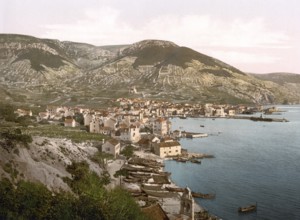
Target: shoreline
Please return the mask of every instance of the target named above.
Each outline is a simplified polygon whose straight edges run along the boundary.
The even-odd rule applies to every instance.
[[[135,156],[129,159],[128,161],[123,158],[109,162],[107,167],[112,179],[111,183],[107,188],[113,188],[117,186],[121,186],[125,190],[130,193],[132,197],[136,200],[142,209],[149,209],[154,206],[157,208],[158,204],[161,208],[171,220],[178,219],[178,216],[183,216],[185,220],[190,216],[185,213],[180,215],[183,194],[187,195],[187,191],[194,204],[194,213],[195,219],[212,220],[221,219],[206,210],[196,198],[209,199],[213,199],[212,194],[207,194],[197,193],[188,188],[182,188],[176,184],[176,183],[172,178],[172,173],[165,171],[165,161],[174,159],[172,158],[162,158],[152,153],[140,150],[134,152]],[[186,153],[185,156],[189,155],[190,158],[198,157],[205,158],[206,154],[196,153]],[[120,170],[125,169],[127,174],[125,176],[113,177],[116,171]]]
[[[186,119],[191,118],[196,118],[213,119],[211,120],[220,119],[231,119],[248,120],[256,121],[267,122],[288,122],[290,121],[284,118],[259,117],[255,116],[243,115],[233,115],[231,116],[223,116],[225,117],[219,116],[186,116],[185,120]],[[180,117],[169,117],[172,118],[179,118],[180,120]],[[276,114],[267,114],[270,115],[278,115]],[[191,133],[193,132],[189,132],[187,133]]]
[[[162,209],[166,212],[170,219],[176,219],[176,217],[179,213],[181,205],[181,201],[183,192],[174,192],[167,189],[174,188],[181,189],[181,187],[176,184],[172,179],[172,172],[167,175],[168,182],[160,184],[156,184],[156,183],[149,180],[146,182],[141,184],[136,182],[131,183],[138,186],[139,184],[140,189],[139,193],[146,193],[148,196],[148,198],[155,199]],[[159,163],[163,164],[160,169],[161,173],[166,174],[165,165],[165,161],[172,159],[173,158],[161,158],[155,154],[149,153],[142,151],[138,151],[134,154],[139,158],[149,160],[155,160]],[[217,217],[207,211],[198,201],[193,198],[194,204],[194,210],[195,216],[197,215],[202,217],[202,219],[209,219],[210,216],[212,220],[213,219],[218,219]],[[137,188],[135,188],[135,192],[137,192]],[[199,218],[194,218],[197,219]]]

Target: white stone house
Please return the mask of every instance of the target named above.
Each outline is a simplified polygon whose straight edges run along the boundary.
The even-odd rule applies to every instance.
[[[39,119],[41,120],[45,119],[43,120],[48,120],[49,118],[49,113],[47,112],[39,112]]]
[[[164,142],[158,143],[154,145],[154,153],[162,158],[176,156],[181,155],[181,146],[179,142],[177,141],[167,141],[169,142]]]
[[[93,115],[89,113],[87,114],[85,114],[83,115],[84,119],[84,126],[89,126],[92,121],[93,117]]]
[[[116,119],[112,118],[108,118],[108,119],[104,121],[104,125],[105,127],[109,127],[114,130],[116,130],[117,126],[117,124],[118,124]]]
[[[67,127],[76,127],[76,123],[75,119],[71,118],[66,118],[64,122],[64,126]]]
[[[162,118],[158,118],[153,121],[152,120],[152,124],[153,134],[156,134],[162,136],[167,135],[169,133],[170,125],[167,119]]]
[[[229,117],[230,116],[234,116],[236,113],[235,109],[228,109],[227,113]]]
[[[178,138],[182,137],[182,132],[179,130],[174,130],[172,133],[173,138]]]
[[[222,107],[217,107],[216,109],[215,107],[214,116],[219,117],[225,117],[225,115],[224,108]]]
[[[113,155],[115,159],[120,153],[120,147],[121,149],[120,142],[118,140],[114,139],[111,139],[107,141],[102,145],[102,152],[108,153]]]
[[[17,109],[17,110],[13,112],[19,116],[17,117],[24,116],[32,116],[32,112],[30,109],[29,111],[21,109]]]
[[[134,143],[138,142],[141,138],[140,130],[139,127],[132,125],[126,128],[120,128],[119,130],[120,136],[118,138],[122,141]]]
[[[101,126],[100,125],[99,132],[101,134],[102,134],[110,136],[111,134],[114,130],[109,127]]]
[[[89,125],[89,131],[92,133],[100,133],[100,119],[98,118],[93,118]]]

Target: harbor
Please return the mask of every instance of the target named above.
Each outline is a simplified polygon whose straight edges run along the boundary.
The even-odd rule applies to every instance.
[[[181,163],[171,160],[166,160],[164,170],[172,173],[171,178],[179,187],[184,188],[187,184],[192,191],[204,193],[215,193],[217,198],[213,200],[195,199],[207,210],[223,219],[237,220],[246,219],[270,219],[274,220],[289,219],[296,219],[300,214],[295,204],[299,204],[300,193],[297,187],[300,180],[297,174],[300,167],[298,162],[299,154],[299,118],[300,106],[280,106],[284,111],[281,116],[271,116],[285,118],[290,122],[284,123],[254,122],[250,120],[217,119],[205,118],[189,118],[185,120],[177,119],[172,120],[172,126],[174,130],[179,129],[195,132],[201,131],[209,134],[208,138],[180,139],[180,145],[189,152],[195,152],[214,155],[215,159],[211,160],[202,160],[201,166],[189,162]],[[257,203],[257,212],[248,212],[244,214],[237,211],[239,207],[246,208]]]
[[[142,207],[144,206],[146,211],[150,209],[154,209],[159,207],[165,212],[169,219],[178,219],[179,214],[186,219],[208,219],[215,220],[219,219],[206,211],[199,203],[195,201],[195,198],[207,199],[211,200],[215,198],[215,194],[206,193],[191,191],[189,187],[181,188],[171,181],[171,173],[164,171],[164,161],[172,159],[170,158],[162,159],[154,154],[141,151],[136,151],[135,156],[131,158],[124,164],[119,167],[121,175],[119,176],[115,176],[115,183],[120,184],[122,188],[126,189],[138,202]],[[191,209],[186,209],[182,202],[183,200],[189,202],[193,208]],[[192,154],[189,158],[193,158],[197,154]],[[206,157],[202,154],[198,154],[197,156]],[[112,164],[109,166],[116,166]]]

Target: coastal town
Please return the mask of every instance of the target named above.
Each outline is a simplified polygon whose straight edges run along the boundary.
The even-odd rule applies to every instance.
[[[250,117],[244,116],[235,116],[240,114],[248,115],[257,112],[264,112],[266,114],[271,114],[278,111],[275,107],[269,108],[264,110],[262,106],[252,107],[245,105],[231,106],[233,105],[195,104],[179,104],[161,101],[157,101],[141,99],[134,99],[120,98],[114,101],[117,106],[104,109],[94,109],[78,107],[58,106],[48,105],[45,112],[39,112],[36,117],[38,122],[46,121],[50,123],[62,125],[66,127],[83,127],[85,131],[92,133],[101,134],[110,137],[104,144],[103,151],[112,154],[115,158],[119,155],[122,145],[132,144],[150,150],[161,158],[179,156],[183,153],[178,139],[184,137],[188,138],[199,137],[207,137],[206,133],[195,133],[187,131],[176,130],[172,130],[170,118],[177,117],[184,119],[188,117],[233,118],[250,119]],[[32,116],[32,110],[17,109],[15,112],[18,116]]]
[[[201,158],[211,158],[215,156],[198,153],[189,152],[180,145],[179,138],[196,138],[207,137],[208,134],[172,129],[171,118],[177,117],[185,121],[188,117],[231,118],[235,118],[242,114],[247,115],[259,112],[266,114],[275,114],[279,111],[274,107],[265,109],[261,106],[251,107],[244,105],[233,106],[229,105],[199,104],[183,104],[140,99],[129,99],[121,98],[114,101],[115,106],[104,109],[94,109],[78,107],[56,106],[47,106],[44,112],[39,112],[36,118],[39,123],[48,123],[71,128],[79,127],[81,132],[95,133],[105,137],[100,141],[101,151],[112,155],[114,159],[106,162],[105,169],[110,173],[111,181],[110,188],[120,185],[128,191],[137,201],[145,212],[153,219],[219,219],[209,213],[195,202],[195,198],[208,199],[214,199],[216,195],[205,192],[194,192],[188,188],[180,188],[170,181],[170,174],[164,171],[163,159],[170,159],[180,162],[201,164]],[[126,146],[131,146],[136,150],[133,157],[127,158],[120,154]],[[31,110],[18,109],[14,112],[19,116],[34,116]]]

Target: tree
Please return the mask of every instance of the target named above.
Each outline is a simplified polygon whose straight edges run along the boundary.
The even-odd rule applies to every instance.
[[[14,112],[14,107],[10,105],[6,104],[1,104],[0,107],[0,119],[3,118],[7,121],[14,122],[16,118],[16,114]]]
[[[12,217],[15,216],[16,216],[15,213],[16,208],[15,207],[16,201],[15,203],[14,194],[14,189],[12,183],[6,178],[1,181],[0,182],[0,219],[14,218]]]
[[[79,113],[75,113],[75,116],[74,116],[76,123],[77,121],[80,125],[84,125],[84,119],[83,114]]]
[[[45,218],[46,219],[74,219],[78,218],[76,210],[79,203],[79,200],[69,193],[67,192],[59,192],[61,193],[57,193],[54,197],[53,195],[52,198],[49,210]]]
[[[134,200],[129,194],[129,193],[124,190],[118,187],[109,192],[109,193],[107,197],[107,203],[111,205],[108,207],[108,211],[104,212],[108,214],[106,217],[107,219],[116,220],[122,220],[141,219],[146,219],[146,217],[142,214],[141,210],[137,204]]]
[[[43,185],[41,184],[33,183],[22,181],[20,181],[17,185],[17,190],[16,188],[15,194],[17,213],[21,216],[26,219],[42,219],[46,217],[51,205],[52,196],[50,191]]]
[[[123,154],[128,159],[133,156],[134,152],[134,147],[131,145],[129,145],[125,147],[121,152],[121,154]]]

